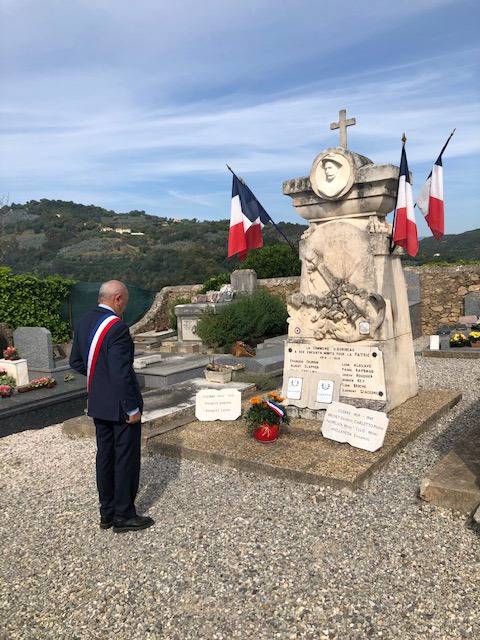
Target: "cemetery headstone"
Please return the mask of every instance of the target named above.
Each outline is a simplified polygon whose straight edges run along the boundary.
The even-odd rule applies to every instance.
[[[226,303],[220,302],[215,303],[209,302],[201,303],[190,303],[175,306],[175,314],[177,317],[177,322],[178,338],[179,342],[201,343],[201,338],[196,334],[196,329],[199,319],[205,311],[210,310],[217,311],[223,307]]]
[[[306,393],[309,378],[320,373],[340,376],[340,398],[360,407],[389,411],[416,394],[418,390],[406,283],[402,269],[399,251],[390,252],[390,230],[384,218],[394,208],[399,167],[388,164],[378,164],[341,144],[337,147],[325,149],[314,159],[309,177],[290,179],[283,184],[283,192],[292,198],[294,207],[310,225],[301,238],[300,255],[302,266],[299,292],[291,295],[288,301],[289,321],[288,339],[285,346],[284,395],[287,391],[289,377],[303,378]],[[300,399],[287,399],[292,415],[323,417],[323,411],[316,410],[313,397],[306,398],[302,390]],[[338,125],[342,140],[346,142],[346,121],[341,116]],[[416,282],[411,283],[413,300],[419,293]]]
[[[27,359],[28,369],[41,372],[52,372],[55,368],[52,343],[52,337],[50,331],[43,327],[19,327],[14,331],[13,336],[14,344],[20,356]]]
[[[467,292],[464,297],[464,315],[469,315],[480,316],[480,292]]]
[[[236,420],[241,414],[241,392],[237,389],[202,389],[196,394],[195,411],[196,418],[200,421],[212,421],[216,420],[231,421]]]
[[[258,285],[257,280],[257,275],[255,271],[251,269],[244,269],[242,270],[237,270],[232,272],[231,277],[231,284],[232,288],[235,292],[242,293],[252,293],[256,290]]]

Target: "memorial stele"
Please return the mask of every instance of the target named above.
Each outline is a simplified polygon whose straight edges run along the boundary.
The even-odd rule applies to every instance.
[[[314,158],[309,176],[291,179],[283,183],[283,193],[291,197],[296,210],[309,224],[300,241],[300,257],[302,264],[300,290],[288,299],[289,324],[285,355],[283,392],[291,415],[321,420],[327,405],[322,389],[340,385],[331,396],[353,405],[388,412],[417,394],[418,389],[406,286],[398,248],[390,251],[390,228],[385,219],[386,215],[394,209],[399,168],[390,164],[374,164],[371,159],[347,149],[347,127],[356,123],[354,118],[346,119],[346,110],[341,110],[338,122],[330,124],[330,129],[340,129],[340,143],[338,147],[325,149]]]

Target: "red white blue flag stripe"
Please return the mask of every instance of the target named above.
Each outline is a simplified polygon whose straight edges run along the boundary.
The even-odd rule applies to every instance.
[[[401,157],[395,217],[393,236],[393,244],[402,246],[409,255],[413,257],[419,252],[418,236],[414,209],[413,198],[405,146],[403,144]]]
[[[271,401],[267,400],[266,402],[267,406],[273,410],[276,414],[282,418],[284,417],[285,413],[283,409],[278,405]]]
[[[87,361],[87,389],[90,389],[94,374],[100,350],[104,340],[108,332],[113,325],[120,321],[119,317],[112,314],[103,318],[95,328],[89,349]]]
[[[438,241],[444,234],[444,204],[443,181],[443,170],[441,154],[437,159],[430,174],[425,183],[417,199],[416,204],[422,212],[433,235]]]
[[[263,226],[269,222],[271,218],[248,187],[239,180],[236,175],[233,175],[232,189],[231,212],[228,245],[228,258],[238,254],[241,260],[245,258],[249,250],[263,247],[263,239],[262,232]]]

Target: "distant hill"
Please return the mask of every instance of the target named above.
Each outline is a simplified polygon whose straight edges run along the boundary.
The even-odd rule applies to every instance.
[[[445,235],[439,242],[433,237],[426,237],[421,240],[417,257],[418,262],[442,261],[451,262],[462,260],[468,261],[473,260],[480,260],[480,229],[476,229],[459,234],[453,234]]]
[[[121,214],[91,205],[87,206],[70,202],[43,199],[0,208],[0,264],[7,264],[17,273],[34,271],[42,275],[59,274],[81,281],[99,281],[112,278],[121,278],[148,289],[157,290],[166,285],[203,282],[210,276],[234,269],[239,261],[227,259],[228,220],[204,221],[153,216],[136,210]],[[282,230],[292,242],[297,243],[306,226],[299,224],[281,223]],[[272,227],[266,227],[264,233],[265,243],[283,242]]]
[[[0,209],[0,264],[7,264],[16,272],[36,272],[42,275],[59,274],[80,281],[99,281],[112,278],[121,278],[148,289],[157,290],[166,285],[203,282],[210,276],[235,269],[239,261],[226,259],[229,220],[203,221],[153,216],[137,210],[121,214],[92,205],[87,206],[70,202],[43,199],[22,204],[16,204]],[[415,264],[434,261],[480,260],[480,229],[456,235],[447,235],[439,242],[430,237],[421,239],[418,259],[407,261]],[[281,230],[296,245],[307,225],[281,222]],[[268,225],[264,230],[265,244],[282,242],[274,228]]]

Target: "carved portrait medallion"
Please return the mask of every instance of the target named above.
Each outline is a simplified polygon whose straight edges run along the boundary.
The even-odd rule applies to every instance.
[[[354,167],[350,156],[341,149],[329,149],[319,154],[313,161],[310,177],[311,184],[313,189],[316,194],[325,199],[334,200],[340,198],[350,190],[354,181]]]

